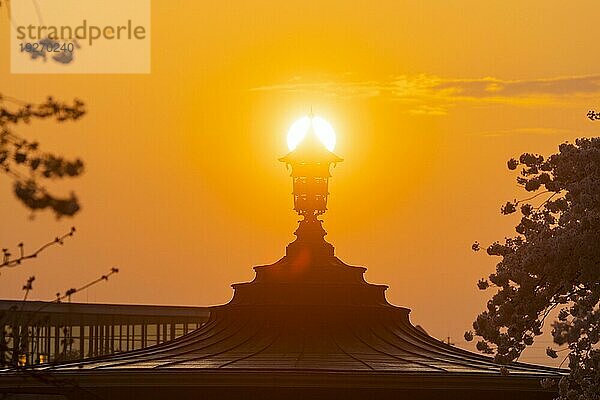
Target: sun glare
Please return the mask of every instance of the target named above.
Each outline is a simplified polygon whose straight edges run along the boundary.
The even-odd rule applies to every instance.
[[[324,119],[318,116],[308,117],[310,116],[305,116],[294,122],[288,131],[287,140],[288,147],[290,151],[294,150],[310,131],[312,126],[312,130],[323,145],[330,151],[334,150],[336,142],[336,136],[333,127]]]

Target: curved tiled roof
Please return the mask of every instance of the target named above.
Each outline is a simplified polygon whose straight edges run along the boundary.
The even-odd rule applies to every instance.
[[[118,355],[47,367],[51,370],[128,370],[197,369],[311,371],[366,371],[404,373],[500,375],[500,367],[489,358],[450,346],[423,333],[408,321],[409,309],[390,306],[355,306],[350,309],[338,306],[312,307],[303,305],[287,307],[273,306],[227,305],[213,308],[209,321],[201,328],[185,336],[168,343]],[[543,376],[556,376],[557,370],[524,364],[508,365],[510,375]]]

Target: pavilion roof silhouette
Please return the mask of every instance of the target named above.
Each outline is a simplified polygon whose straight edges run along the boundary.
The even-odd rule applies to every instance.
[[[502,368],[488,357],[454,347],[433,338],[411,324],[408,308],[391,305],[385,298],[386,285],[369,284],[364,278],[366,268],[348,265],[334,255],[333,246],[325,241],[321,220],[316,219],[300,221],[295,241],[288,246],[284,257],[272,264],[254,267],[256,277],[250,282],[234,284],[234,296],[229,303],[211,308],[210,320],[199,329],[171,342],[121,354],[55,365],[38,366],[36,372],[66,379],[75,379],[79,385],[111,398],[188,398],[203,393],[212,398],[233,398],[258,396],[287,399],[313,397],[356,398],[404,395],[412,399],[463,399],[467,396],[480,395],[490,399],[552,399],[557,393],[541,388],[540,379],[561,377],[561,370],[516,362]],[[29,391],[49,390],[34,379],[5,373],[0,379],[0,385],[19,385]],[[329,163],[342,160],[327,150],[319,154]],[[296,163],[298,152],[283,158],[284,162]]]

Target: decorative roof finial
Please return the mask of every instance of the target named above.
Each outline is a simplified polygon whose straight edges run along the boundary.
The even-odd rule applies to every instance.
[[[287,254],[296,252],[301,249],[333,257],[333,247],[323,239],[326,233],[322,226],[322,221],[317,218],[326,212],[328,195],[328,181],[331,176],[330,171],[332,165],[343,160],[325,147],[313,132],[309,137],[302,141],[286,156],[278,159],[291,167],[291,175],[293,182],[294,209],[303,219],[295,233],[297,237],[296,241],[288,246]],[[311,107],[310,116],[312,121],[313,112]]]

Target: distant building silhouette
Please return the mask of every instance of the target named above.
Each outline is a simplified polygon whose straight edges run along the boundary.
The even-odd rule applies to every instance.
[[[0,349],[0,358],[6,355],[2,353],[10,351],[14,346],[12,334],[7,336],[8,326],[25,341],[26,350],[20,354],[24,364],[28,365],[65,360],[81,359],[139,349],[172,340],[196,329],[208,320],[210,312],[207,307],[107,304],[61,303],[50,303],[35,301],[26,301],[0,300],[0,343],[4,343],[7,350]]]

